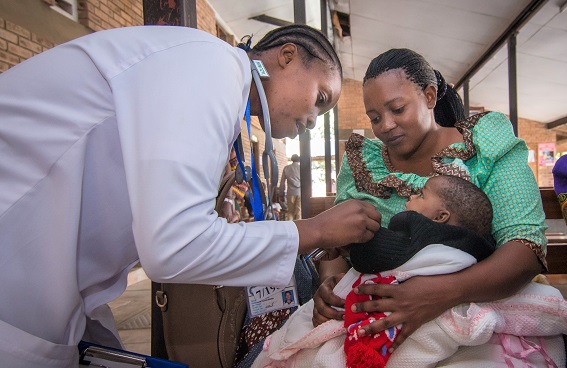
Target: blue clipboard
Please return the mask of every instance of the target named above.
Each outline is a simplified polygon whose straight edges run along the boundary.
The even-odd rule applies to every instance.
[[[103,346],[83,341],[81,341],[78,346],[80,356],[79,365],[87,367],[128,368],[132,367],[149,368],[188,368],[188,365],[181,363],[171,361],[122,350]]]

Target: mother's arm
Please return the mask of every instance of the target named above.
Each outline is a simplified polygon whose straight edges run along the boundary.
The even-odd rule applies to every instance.
[[[362,328],[362,334],[372,334],[403,323],[402,329],[391,348],[396,349],[403,341],[423,324],[437,317],[450,308],[463,303],[492,301],[511,296],[527,283],[537,274],[542,271],[542,265],[532,250],[519,242],[512,241],[502,245],[494,254],[485,260],[473,266],[454,274],[434,276],[422,276],[414,277],[399,285],[365,285],[357,288],[359,292],[384,297],[380,299],[356,304],[352,307],[359,311],[392,311],[389,316]]]

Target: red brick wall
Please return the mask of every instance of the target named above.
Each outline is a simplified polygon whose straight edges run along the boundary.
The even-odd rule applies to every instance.
[[[557,135],[554,131],[546,129],[544,125],[538,122],[520,118],[518,124],[518,136],[525,140],[529,149],[534,151],[535,155],[535,162],[529,163],[540,186],[553,186],[553,180],[551,171],[553,167],[549,166],[539,166],[538,147],[538,143],[554,143],[557,139]]]
[[[197,28],[207,32],[214,35],[217,35],[215,14],[213,9],[209,5],[206,0],[197,0],[196,4],[197,12]]]
[[[44,39],[24,28],[0,17],[0,73],[19,63],[37,54],[54,46],[54,43]]]
[[[353,130],[365,130],[364,135],[370,138],[374,137],[366,112],[362,98],[362,82],[357,81],[350,79],[345,79],[343,82],[343,88],[337,105],[338,109],[339,133],[338,131],[339,143],[339,166],[342,161],[346,142],[350,136]]]
[[[143,25],[143,17],[142,0],[81,0],[78,2],[80,23],[94,31],[126,26]],[[56,43],[32,32],[28,29],[3,18],[0,14],[0,73],[31,57],[56,45]],[[49,6],[48,2],[40,2],[38,6]]]
[[[365,113],[365,109],[362,97],[362,82],[349,79],[345,79],[343,82],[343,86],[340,98],[338,104],[338,117],[340,126],[338,127],[341,129],[366,129],[370,128],[370,123]]]
[[[79,14],[79,22],[92,30],[96,31],[127,26],[134,26],[143,25],[143,8],[141,0],[78,0]]]
[[[567,150],[567,141],[563,139],[563,140],[557,142],[556,148],[557,152],[566,152]]]

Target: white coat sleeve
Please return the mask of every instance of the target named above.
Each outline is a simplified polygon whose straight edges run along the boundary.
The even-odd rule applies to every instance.
[[[222,171],[228,158],[229,148],[239,129],[250,83],[249,71],[235,50],[214,43],[194,42],[151,54],[110,80],[115,100],[117,118],[125,165],[127,182],[133,216],[133,232],[141,263],[150,278],[157,282],[220,284],[231,286],[262,285],[284,285],[291,279],[299,242],[298,233],[294,223],[272,221],[253,223],[228,224],[213,210]]]

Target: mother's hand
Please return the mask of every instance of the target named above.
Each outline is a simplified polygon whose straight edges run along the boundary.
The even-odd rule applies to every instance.
[[[373,300],[354,304],[355,311],[378,312],[392,312],[388,316],[363,327],[358,331],[362,335],[371,335],[398,325],[402,325],[401,330],[397,336],[391,348],[391,352],[398,347],[414,332],[424,324],[438,317],[445,311],[458,304],[458,289],[449,287],[444,276],[416,276],[398,285],[376,284],[358,286],[354,291],[358,293],[382,297]]]
[[[337,275],[326,278],[325,280],[318,289],[313,297],[314,303],[313,316],[312,321],[314,326],[317,326],[329,320],[335,319],[338,320],[343,320],[344,312],[337,310],[332,307],[344,308],[345,304],[345,300],[339,297],[333,293],[333,289],[336,285],[343,277],[346,274],[342,273]]]

